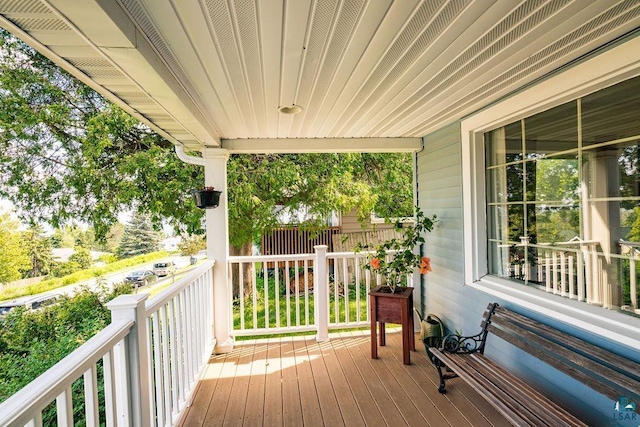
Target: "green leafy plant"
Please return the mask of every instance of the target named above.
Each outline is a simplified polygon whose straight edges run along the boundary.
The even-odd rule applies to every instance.
[[[355,249],[355,253],[374,250],[367,254],[367,262],[363,268],[384,277],[393,294],[403,280],[418,267],[420,274],[426,274],[431,271],[430,258],[414,253],[414,248],[419,244],[424,243],[423,233],[432,231],[437,216],[428,217],[417,207],[412,227],[400,220],[395,222],[395,226],[402,231],[402,238],[393,238],[373,247],[369,244],[358,244]]]

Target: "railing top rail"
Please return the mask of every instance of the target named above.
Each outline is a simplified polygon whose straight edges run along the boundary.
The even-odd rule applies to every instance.
[[[134,324],[133,320],[122,320],[109,325],[55,365],[9,398],[0,405],[0,426],[21,426],[27,424],[33,417],[33,411],[41,411],[102,357],[119,342],[129,334],[130,330]]]
[[[283,261],[306,260],[311,260],[315,259],[315,254],[311,253],[312,254],[304,254],[282,255],[267,255],[245,256],[233,256],[227,258],[230,263],[247,262],[270,262]]]
[[[187,287],[195,280],[213,267],[215,263],[215,260],[207,260],[200,266],[196,268],[180,280],[146,302],[145,305],[146,316],[148,317],[155,312]]]

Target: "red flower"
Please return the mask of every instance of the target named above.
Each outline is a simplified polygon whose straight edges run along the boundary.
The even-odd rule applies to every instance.
[[[377,258],[375,258],[371,260],[370,263],[371,268],[376,269],[378,269],[380,266],[380,260]]]
[[[421,259],[421,263],[419,267],[419,273],[422,274],[427,274],[427,273],[432,271],[430,263],[430,258],[426,257],[422,257]]]

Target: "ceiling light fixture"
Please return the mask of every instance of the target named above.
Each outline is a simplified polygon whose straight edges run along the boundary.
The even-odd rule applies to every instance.
[[[293,105],[287,106],[282,106],[278,108],[279,113],[294,115],[299,113],[302,111],[302,107],[294,104]]]

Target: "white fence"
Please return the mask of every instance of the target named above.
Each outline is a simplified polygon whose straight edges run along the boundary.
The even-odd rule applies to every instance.
[[[120,296],[107,304],[112,313],[112,323],[49,370],[0,405],[0,426],[38,426],[56,424],[69,427],[83,420],[87,426],[126,426],[175,425],[190,399],[201,372],[213,350],[213,320],[212,275],[213,261],[209,261],[148,302],[146,294]],[[55,420],[43,418],[43,412],[55,401]],[[84,415],[74,414],[74,402],[77,398],[84,403]]]
[[[537,284],[547,292],[572,299],[609,308],[621,308],[633,311],[638,309],[637,277],[640,260],[639,244],[631,242],[620,242],[621,254],[606,254],[598,250],[598,242],[587,241],[567,242],[562,246],[526,245],[536,249],[538,256],[534,258],[534,262],[525,261],[509,265],[507,270],[510,277]]]
[[[240,336],[309,331],[316,331],[319,340],[326,339],[328,329],[364,327],[369,327],[369,290],[382,282],[380,277],[371,275],[370,271],[363,268],[367,253],[340,252],[326,253],[326,246],[317,246],[314,254],[267,256],[241,256],[229,258],[230,284],[233,288],[229,292],[232,335]],[[407,285],[412,287],[412,277],[408,276]]]

